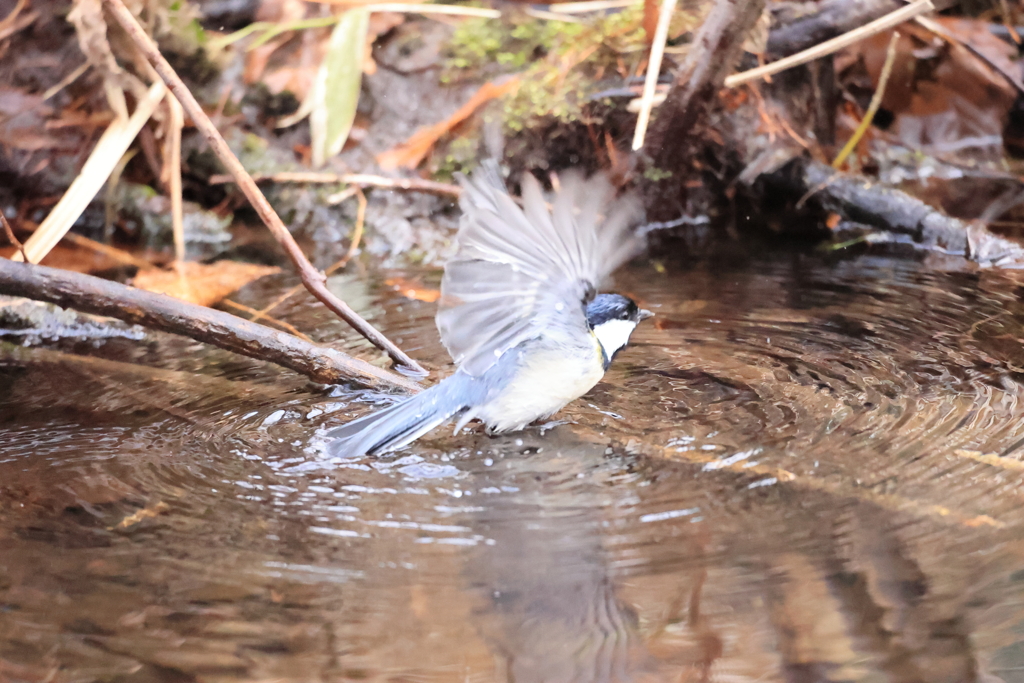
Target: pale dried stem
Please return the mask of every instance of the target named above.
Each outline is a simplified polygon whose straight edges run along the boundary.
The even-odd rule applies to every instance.
[[[123,264],[134,266],[140,269],[152,268],[154,266],[147,261],[136,257],[129,253],[117,248],[96,241],[81,235],[69,232],[64,239],[78,246],[92,250],[105,255]]]
[[[935,9],[932,0],[917,0],[863,26],[795,54],[757,68],[729,76],[725,80],[725,86],[731,87],[769,76],[794,67],[829,55],[866,38],[894,27],[919,15]]]
[[[636,127],[632,147],[634,151],[639,150],[643,146],[653,104],[654,96],[664,54],[671,17],[676,5],[676,0],[663,0],[652,44]]]
[[[176,98],[170,94],[167,98],[169,111],[167,155],[165,162],[169,167],[169,178],[168,189],[170,194],[172,227],[175,253],[175,260],[182,263],[185,259],[185,244],[183,220],[182,182],[181,167],[181,140],[184,118],[182,107]]]
[[[357,213],[353,234],[350,240],[350,245],[345,255],[340,263],[339,268],[343,268],[354,256],[359,248],[364,231],[365,217],[368,202],[362,190],[357,187],[356,195],[358,204]]]
[[[108,127],[71,185],[34,233],[25,243],[25,251],[30,262],[37,263],[53,248],[68,231],[103,186],[142,127],[149,119],[166,92],[164,84],[157,82],[152,85],[141,100],[137,102],[135,110],[128,119],[115,119]],[[20,253],[15,258],[20,261]]]
[[[897,46],[900,36],[899,32],[894,31],[888,44],[886,56],[879,78],[878,85],[873,95],[868,108],[862,120],[852,135],[832,163],[833,168],[839,169],[853,151],[866,133],[872,122],[874,117],[881,105],[897,53]]]
[[[70,73],[58,83],[52,86],[43,93],[42,100],[45,101],[51,98],[73,82],[88,70],[90,64],[85,62]]]

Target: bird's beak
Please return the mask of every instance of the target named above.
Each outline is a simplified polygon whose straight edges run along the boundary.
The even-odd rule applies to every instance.
[[[641,321],[654,316],[654,313],[646,309],[639,309],[639,320]]]

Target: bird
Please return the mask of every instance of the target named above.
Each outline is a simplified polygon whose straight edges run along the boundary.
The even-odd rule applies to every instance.
[[[605,174],[587,175],[572,169],[552,178],[553,192],[547,195],[532,173],[522,175],[520,202],[512,199],[495,160],[485,160],[470,177],[459,174],[461,216],[455,255],[445,266],[436,321],[441,340],[457,366],[455,373],[417,395],[325,432],[329,454],[344,457],[381,454],[407,445],[442,424],[457,420],[455,434],[474,418],[484,423],[490,435],[520,430],[537,420],[549,417],[596,386],[639,322],[654,315],[629,298],[617,293],[597,293],[601,284],[614,270],[637,254],[643,245],[634,228],[644,216],[636,195],[619,195]]]

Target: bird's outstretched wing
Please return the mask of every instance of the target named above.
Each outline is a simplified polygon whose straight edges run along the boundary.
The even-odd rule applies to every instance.
[[[632,229],[641,216],[640,202],[634,197],[615,198],[615,189],[603,174],[588,179],[576,171],[560,175],[560,190],[547,199],[535,177],[525,173],[522,183],[522,207],[510,196],[494,162],[485,162],[470,179],[460,178],[464,189],[460,204],[463,213],[457,238],[458,254],[446,265],[436,322],[443,342],[457,365],[474,377],[483,374],[505,351],[548,330],[586,329],[585,306],[604,279],[638,250],[639,242]]]

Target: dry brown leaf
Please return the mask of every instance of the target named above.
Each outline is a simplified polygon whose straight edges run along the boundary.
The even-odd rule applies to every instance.
[[[901,26],[896,58],[881,106],[897,117],[890,130],[907,146],[928,148],[934,152],[958,150],[959,140],[989,137],[995,141],[1001,133],[1004,120],[1017,94],[1015,89],[999,71],[1013,72],[1014,48],[992,35],[986,22],[960,19],[938,22],[945,31],[970,45],[971,49],[985,55],[984,60],[959,42],[948,42],[914,23]],[[840,71],[862,63],[873,88],[877,85],[891,31],[873,36],[848,49],[837,58],[836,68]]]
[[[394,288],[407,298],[430,303],[436,302],[440,297],[440,291],[436,289],[425,287],[421,284],[404,278],[397,277],[384,280],[386,284]]]
[[[292,93],[300,102],[305,100],[314,83],[319,67],[326,55],[330,36],[330,31],[307,30],[302,32],[299,45],[289,52],[283,50],[274,56],[274,65],[264,64],[260,66],[254,62],[251,66],[261,68],[261,80],[271,93],[277,94],[286,90]],[[255,57],[256,53],[266,48],[272,51],[277,50],[278,46],[289,42],[289,36],[285,35],[280,42],[274,41],[249,53]],[[271,57],[267,52],[266,58]]]
[[[440,137],[444,135],[471,116],[477,109],[490,100],[503,96],[515,90],[519,84],[519,77],[512,77],[499,82],[490,82],[483,85],[468,101],[446,120],[417,131],[405,142],[377,156],[378,163],[383,169],[392,170],[399,167],[414,169],[420,163]]]
[[[284,35],[246,52],[244,61],[243,82],[247,84],[256,83],[263,78],[270,59],[279,48],[291,39],[291,35]]]
[[[137,288],[152,292],[163,293],[188,302],[206,306],[211,306],[247,284],[264,276],[280,272],[280,268],[225,260],[209,264],[203,264],[192,262],[179,263],[174,270],[164,270],[154,269],[139,271],[132,284]]]

